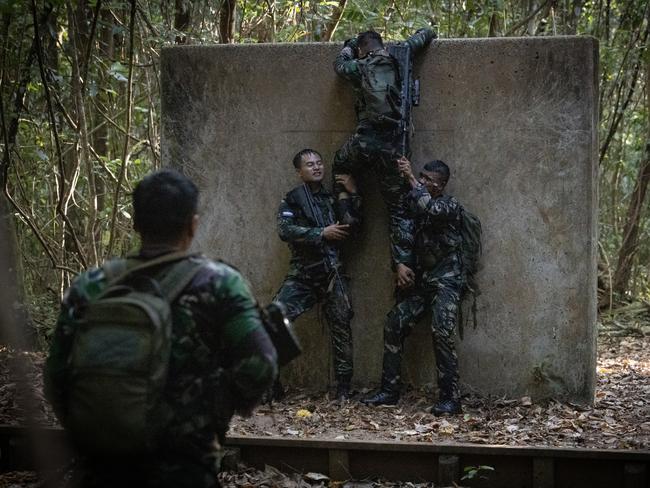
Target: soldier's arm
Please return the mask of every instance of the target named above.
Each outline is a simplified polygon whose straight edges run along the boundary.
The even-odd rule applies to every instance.
[[[414,54],[421,50],[425,47],[429,45],[433,39],[437,37],[435,33],[432,29],[428,28],[423,28],[418,30],[411,36],[405,41],[411,47],[413,54]]]
[[[308,244],[312,244],[317,246],[322,243],[322,237],[323,227],[311,227],[299,225],[297,222],[296,211],[283,199],[278,211],[277,222],[279,238],[286,242],[298,242]]]
[[[353,38],[346,41],[343,48],[334,61],[334,70],[339,75],[350,81],[358,81],[361,77],[357,59],[355,59],[356,39]]]
[[[457,200],[453,197],[445,196],[433,199],[424,186],[419,185],[411,190],[409,194],[409,199],[412,209],[419,213],[424,213],[434,217],[445,219],[454,219],[460,214],[460,206]]]
[[[218,321],[220,325],[221,342],[228,356],[228,370],[229,386],[234,408],[245,413],[254,407],[260,400],[265,391],[270,387],[277,373],[277,357],[275,349],[263,326],[257,305],[246,282],[238,272],[228,267],[214,282],[214,292],[217,298]]]
[[[343,224],[348,224],[351,226],[350,231],[355,232],[360,227],[362,218],[361,209],[362,200],[361,196],[355,193],[348,193],[348,198],[335,200],[335,211],[338,221]]]

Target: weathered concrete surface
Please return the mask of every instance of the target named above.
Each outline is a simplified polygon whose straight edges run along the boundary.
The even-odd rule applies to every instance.
[[[566,38],[449,40],[435,41],[417,64],[422,86],[422,105],[415,110],[414,162],[435,158],[446,160],[453,169],[450,191],[483,220],[484,250],[477,329],[468,328],[458,346],[464,389],[509,396],[561,396],[580,401],[592,400],[595,374],[595,314],[597,219],[596,151],[597,43],[593,38]],[[297,183],[290,158],[303,147],[319,148],[329,165],[335,151],[352,132],[354,125],[351,90],[332,70],[332,62],[340,46],[332,44],[281,44],[167,48],[163,52],[163,158],[166,165],[180,165],[203,189],[202,226],[196,244],[204,253],[232,262],[248,276],[260,301],[267,303],[278,289],[287,268],[288,250],[276,235],[275,211],[283,194]],[[383,318],[393,304],[386,214],[371,177],[364,180],[366,227],[363,236],[351,245],[349,260],[356,316],[353,322],[355,345],[355,384],[372,385],[380,379]],[[287,374],[292,382],[326,386],[330,361],[326,327],[319,324],[315,312],[296,321],[306,352]],[[407,343],[406,377],[417,384],[436,383],[428,321],[421,323]]]

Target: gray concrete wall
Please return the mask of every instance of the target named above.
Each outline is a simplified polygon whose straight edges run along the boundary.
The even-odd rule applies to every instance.
[[[562,38],[446,40],[435,41],[416,64],[422,87],[421,106],[415,109],[414,163],[434,158],[446,160],[453,170],[449,191],[481,218],[484,230],[484,252],[477,329],[468,328],[458,344],[463,389],[508,396],[560,397],[591,402],[595,382],[596,258],[597,228],[597,43],[593,38]],[[331,70],[338,44],[264,44],[166,48],[162,57],[163,163],[182,167],[202,188],[202,224],[196,246],[209,255],[232,262],[248,277],[261,302],[269,301],[281,284],[289,260],[288,247],[277,238],[275,224],[276,209],[284,193],[298,183],[290,161],[295,151],[308,146],[321,150],[329,168],[334,152],[354,130],[351,89]],[[393,304],[386,213],[370,174],[363,182],[366,223],[363,235],[349,246],[348,258],[354,306],[355,384],[371,386],[379,381],[381,366],[383,318]],[[306,352],[285,374],[295,383],[324,387],[328,384],[330,364],[327,330],[313,311],[296,321]],[[405,377],[416,384],[436,384],[429,320],[421,323],[407,341]]]

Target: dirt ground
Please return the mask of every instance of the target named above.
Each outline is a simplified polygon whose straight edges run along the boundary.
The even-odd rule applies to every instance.
[[[455,417],[437,418],[425,410],[434,402],[430,395],[416,390],[407,391],[398,405],[391,407],[368,407],[355,400],[341,407],[329,400],[326,394],[312,394],[298,390],[290,390],[283,401],[259,407],[250,418],[235,418],[231,425],[231,433],[263,436],[267,435],[306,438],[395,440],[423,442],[452,442],[511,445],[582,447],[622,449],[650,449],[650,337],[600,338],[596,393],[593,407],[553,401],[536,404],[527,397],[516,400],[470,396],[463,398],[464,414]],[[358,392],[357,397],[363,396],[364,392]]]
[[[536,404],[526,397],[516,400],[470,396],[464,398],[464,414],[455,417],[437,418],[426,411],[433,401],[429,394],[416,390],[407,391],[398,405],[393,407],[368,407],[354,400],[342,406],[330,401],[327,394],[290,389],[283,401],[260,406],[250,418],[234,417],[230,433],[244,435],[277,436],[307,438],[395,440],[425,442],[463,442],[487,444],[555,446],[624,449],[650,449],[650,336],[613,338],[601,337],[598,349],[597,385],[594,406],[584,406],[554,401]],[[42,394],[42,354],[14,352],[0,348],[0,424],[19,425],[32,422],[43,425],[56,425],[56,421]]]
[[[434,402],[429,394],[416,390],[407,391],[398,405],[393,407],[368,407],[356,401],[366,392],[358,392],[356,399],[342,406],[330,400],[327,394],[290,389],[283,401],[258,407],[252,416],[247,418],[235,417],[231,425],[231,434],[286,437],[369,440],[395,440],[419,442],[449,442],[529,446],[553,446],[622,449],[650,449],[650,335],[639,337],[599,337],[597,383],[594,406],[584,406],[555,401],[534,404],[530,398],[510,399],[470,396],[464,397],[464,414],[452,417],[437,418],[425,410]],[[43,354],[11,351],[0,347],[0,424],[19,425],[30,423],[52,426],[58,423],[42,394],[42,376]],[[265,471],[241,468],[238,472],[221,473],[222,485],[229,487],[277,486],[294,487],[336,486],[342,488],[369,488],[380,486],[421,488],[434,485],[405,483],[390,483],[380,480],[357,482],[333,483],[318,473],[283,474],[268,465]],[[0,473],[0,488],[36,488],[42,486],[35,474],[30,472]]]

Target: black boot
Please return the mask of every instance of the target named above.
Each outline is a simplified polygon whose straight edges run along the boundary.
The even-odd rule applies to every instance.
[[[285,395],[284,389],[278,376],[274,382],[272,386],[265,392],[262,399],[262,403],[266,404],[271,405],[273,401],[278,401],[282,400]]]
[[[399,400],[399,393],[395,392],[389,392],[384,390],[380,390],[380,391],[373,395],[369,397],[362,399],[361,402],[369,406],[390,405],[396,405]]]
[[[344,403],[350,399],[350,386],[349,382],[338,382],[337,387],[336,393],[335,400],[340,403]]]
[[[446,414],[453,415],[462,413],[462,410],[460,402],[456,400],[446,399],[448,400],[441,400],[433,406],[431,408],[431,413],[437,416],[445,415]]]

